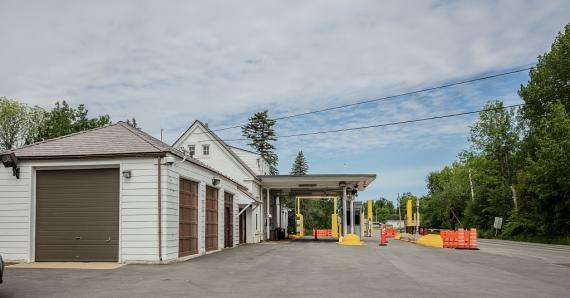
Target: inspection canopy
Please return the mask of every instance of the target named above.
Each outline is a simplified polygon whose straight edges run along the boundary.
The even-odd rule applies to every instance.
[[[262,187],[271,189],[273,193],[278,193],[282,195],[287,195],[291,194],[297,196],[342,196],[343,188],[346,187],[358,191],[362,191],[371,183],[375,180],[376,174],[310,174],[305,176],[282,175],[265,175],[259,176],[262,183]]]

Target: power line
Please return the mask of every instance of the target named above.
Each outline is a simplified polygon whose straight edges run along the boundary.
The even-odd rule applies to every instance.
[[[422,93],[451,87],[461,85],[468,84],[489,79],[505,76],[526,71],[528,71],[533,67],[526,67],[513,70],[496,74],[480,77],[475,78],[427,88],[417,90],[383,97],[378,98],[369,100],[361,101],[349,104],[342,105],[306,112],[279,117],[271,119],[276,121],[281,120],[304,116],[312,114],[320,113],[344,108],[376,102],[391,100],[400,97]],[[232,126],[218,129],[214,129],[213,131],[221,131],[236,128],[242,127],[242,125],[236,125]]]
[[[391,122],[371,125],[356,127],[322,131],[303,133],[278,136],[277,135],[276,139],[295,137],[333,133],[351,131],[366,129],[399,125],[434,120],[455,117],[479,113],[487,111],[501,110],[510,108],[519,107],[526,104],[516,104],[514,105],[510,105],[499,108],[495,108],[483,109],[472,111],[449,114],[409,120],[395,122]],[[227,142],[234,141],[244,141],[250,139],[243,138],[238,139],[234,139],[222,140]]]

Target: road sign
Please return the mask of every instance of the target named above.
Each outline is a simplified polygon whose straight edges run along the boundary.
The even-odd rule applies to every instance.
[[[494,228],[497,229],[501,229],[502,225],[503,219],[502,217],[495,217],[494,224]]]

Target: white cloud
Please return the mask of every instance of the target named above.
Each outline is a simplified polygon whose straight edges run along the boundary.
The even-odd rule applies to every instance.
[[[207,120],[214,128],[241,123],[254,111],[269,109],[272,115],[282,115],[380,97],[497,70],[528,64],[548,49],[554,37],[569,20],[570,2],[566,1],[368,1],[212,1],[204,2],[174,1],[132,1],[84,2],[72,1],[1,1],[0,6],[0,95],[47,107],[57,100],[65,99],[75,104],[85,103],[94,114],[108,113],[115,121],[135,116],[145,130],[157,136],[163,127],[166,141],[173,141],[195,119]],[[336,111],[279,123],[279,134],[357,126],[425,117],[480,107],[486,93],[480,84],[439,91],[412,98]],[[280,152],[286,161],[300,148],[328,152],[335,149],[346,150],[394,145],[440,146],[450,136],[464,136],[474,117],[461,117],[438,122],[437,126],[426,123],[292,139],[278,143]],[[511,102],[517,101],[512,88],[488,84]],[[227,138],[241,137],[238,129],[220,133]]]

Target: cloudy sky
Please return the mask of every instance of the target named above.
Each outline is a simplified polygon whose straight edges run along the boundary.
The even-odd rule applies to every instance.
[[[213,128],[242,124],[252,113],[266,109],[275,117],[376,98],[533,65],[538,55],[547,51],[555,36],[570,20],[570,1],[193,1],[14,1],[0,0],[0,95],[48,108],[57,100],[66,100],[74,105],[85,103],[93,115],[107,113],[116,121],[134,117],[144,130],[158,137],[163,127],[165,141],[173,142],[195,118],[207,122]],[[467,148],[467,131],[477,116],[466,116],[430,122],[298,138],[284,138],[277,142],[281,173],[288,173],[297,150],[305,151],[312,173],[376,173],[379,177],[360,198],[395,197],[398,192],[425,193],[425,178],[428,173],[452,162],[460,151]],[[502,99],[509,103],[518,103],[517,89],[529,79],[526,72],[498,79],[303,117],[279,121],[276,128],[281,135],[391,122],[479,109],[489,100]],[[240,130],[220,131],[220,137],[228,139],[240,138]]]

